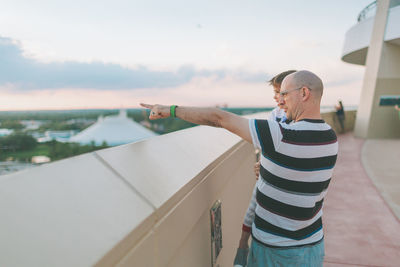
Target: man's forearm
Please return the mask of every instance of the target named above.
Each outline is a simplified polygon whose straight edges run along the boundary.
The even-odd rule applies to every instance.
[[[251,143],[252,140],[248,124],[248,119],[239,116],[216,108],[208,108],[188,107],[184,107],[180,106],[175,108],[175,116],[184,120],[190,122],[197,124],[205,125],[224,128],[233,133],[239,136],[245,140]],[[171,109],[173,113],[174,106],[156,105],[147,104],[141,103],[141,106],[150,109],[150,114],[149,118],[152,120],[166,118],[171,116]]]
[[[237,115],[221,110],[217,108],[208,108],[186,107],[182,107],[180,106],[176,108],[175,113],[177,117],[190,122],[197,124],[206,125],[216,127],[224,128],[229,131],[239,136],[245,140],[251,143],[252,141],[248,125],[248,120]]]
[[[249,239],[250,235],[250,232],[242,231],[241,236],[239,243],[239,248],[246,249],[249,247],[248,244]]]
[[[222,127],[222,123],[223,119],[227,112],[221,110],[217,108],[208,108],[186,107],[182,107],[180,106],[176,108],[176,117],[177,117],[186,121],[191,122],[196,124],[205,125],[216,127]]]

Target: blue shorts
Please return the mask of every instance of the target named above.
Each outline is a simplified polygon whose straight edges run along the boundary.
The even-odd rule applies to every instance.
[[[248,261],[247,267],[295,267],[323,267],[324,251],[324,241],[322,240],[316,244],[312,245],[305,246],[292,248],[273,248],[265,246],[257,241],[253,239],[251,245],[249,252]]]

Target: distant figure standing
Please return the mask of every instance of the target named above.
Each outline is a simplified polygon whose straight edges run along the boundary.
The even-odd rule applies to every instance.
[[[341,128],[341,133],[343,133],[345,128],[344,127],[345,114],[342,102],[343,101],[339,100],[339,105],[337,105],[335,106],[337,118],[338,118]]]
[[[400,109],[398,105],[395,105],[394,107],[399,113],[399,120],[400,118]]]

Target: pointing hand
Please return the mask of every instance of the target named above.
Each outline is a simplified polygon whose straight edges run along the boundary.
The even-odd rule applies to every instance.
[[[168,106],[161,105],[155,104],[157,105],[152,105],[148,104],[140,103],[141,106],[145,108],[150,109],[150,114],[149,119],[152,120],[170,117],[170,107]]]

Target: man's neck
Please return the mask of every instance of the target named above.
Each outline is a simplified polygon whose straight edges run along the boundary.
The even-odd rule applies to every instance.
[[[295,122],[305,119],[322,119],[320,112],[320,108],[318,106],[318,109],[316,108],[313,110],[304,111],[296,117]]]

